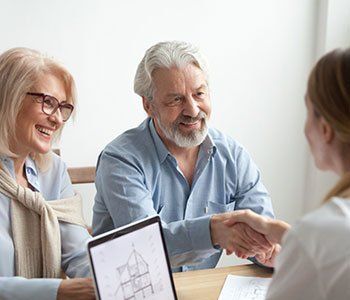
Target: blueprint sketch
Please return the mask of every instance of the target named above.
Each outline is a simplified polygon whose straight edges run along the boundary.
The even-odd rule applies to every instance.
[[[148,264],[140,253],[134,249],[133,250],[129,257],[127,262],[121,266],[117,267],[118,279],[119,285],[115,293],[116,299],[123,298],[124,300],[135,299],[146,299],[150,295],[155,293],[154,286],[152,282]]]
[[[227,275],[224,286],[220,294],[219,300],[264,300],[269,284],[271,280],[270,278],[248,277],[231,275]]]
[[[100,300],[164,300],[173,299],[173,295],[171,283],[166,260],[166,255],[164,251],[158,224],[154,224],[102,244],[91,249],[93,256],[94,265],[100,292]]]

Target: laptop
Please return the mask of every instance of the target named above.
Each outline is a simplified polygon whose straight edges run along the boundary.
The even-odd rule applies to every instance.
[[[95,286],[96,298],[102,300],[136,300],[141,299],[164,300],[177,300],[171,269],[164,239],[161,223],[159,216],[153,216],[110,231],[95,237],[87,243],[88,251],[90,260],[91,272],[93,276]]]

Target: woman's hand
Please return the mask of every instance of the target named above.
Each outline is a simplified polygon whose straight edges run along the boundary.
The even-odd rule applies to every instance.
[[[241,213],[237,211],[233,211],[235,212],[212,215],[210,223],[211,236],[213,245],[218,245],[225,250],[228,255],[235,252],[238,257],[245,258],[254,256],[258,253],[268,251],[272,246],[266,239],[263,235],[257,232],[252,229],[246,224],[242,222],[229,225],[228,226],[225,222],[237,214]]]
[[[276,256],[277,256],[281,249],[281,247],[279,244],[275,244],[271,249],[271,250],[265,253],[261,253],[256,255],[255,257],[257,261],[264,265],[268,267],[274,267],[275,261]]]
[[[246,210],[242,210],[236,211],[240,213],[233,214],[224,221],[227,226],[232,226],[237,223],[244,223],[246,224],[256,231],[264,235],[268,241],[272,244],[280,244],[283,236],[286,231],[290,228],[289,224],[280,220],[270,219],[255,213],[247,208]]]
[[[93,300],[95,299],[95,295],[94,291],[93,282],[91,278],[77,278],[73,279],[68,279],[62,280],[62,281],[58,288],[57,296],[57,300],[67,300],[71,299],[80,300]]]

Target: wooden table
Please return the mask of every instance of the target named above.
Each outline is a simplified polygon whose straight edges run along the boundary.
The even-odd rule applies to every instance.
[[[230,274],[242,276],[267,277],[272,277],[272,271],[252,264],[244,265],[220,268],[204,270],[175,273],[173,274],[177,295],[179,300],[217,300],[219,296],[227,275]]]

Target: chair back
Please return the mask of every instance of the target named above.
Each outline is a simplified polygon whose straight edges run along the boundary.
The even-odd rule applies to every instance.
[[[71,167],[67,168],[68,173],[70,177],[72,184],[79,184],[94,183],[95,181],[95,177],[96,167],[94,166],[89,166],[85,167]],[[60,156],[61,152],[60,149],[53,149],[53,152]]]
[[[68,173],[72,182],[72,184],[79,184],[94,183],[95,181],[95,175],[96,167],[90,166],[86,167],[69,167],[68,169]]]

